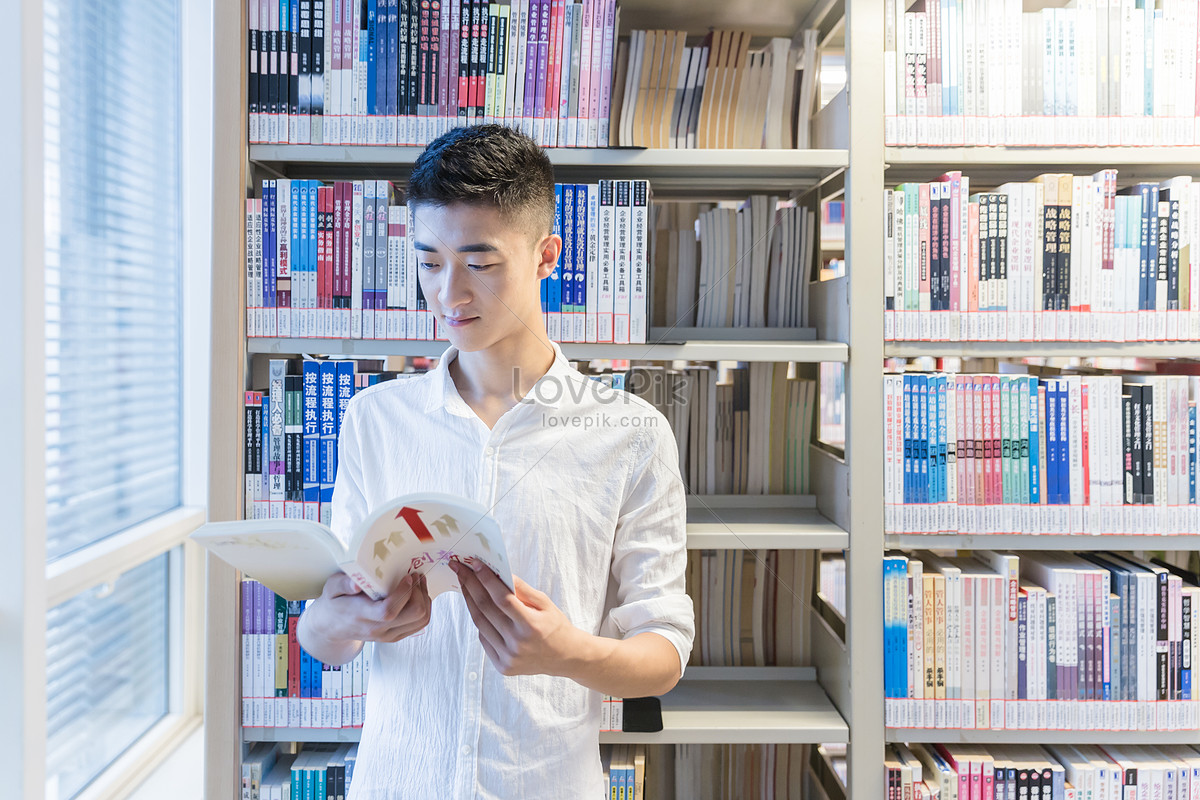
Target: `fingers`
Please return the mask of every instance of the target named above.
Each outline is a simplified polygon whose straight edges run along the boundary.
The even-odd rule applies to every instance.
[[[497,607],[491,596],[481,583],[477,574],[464,565],[456,564],[454,568],[459,580],[468,609],[476,626],[481,632],[491,636],[498,642],[512,640],[515,634],[513,621],[502,609]]]
[[[375,620],[368,638],[376,641],[395,642],[418,631],[428,625],[431,618],[432,602],[422,581],[408,593],[406,601],[393,613],[388,613],[383,619]],[[394,598],[390,597],[380,602],[381,605],[389,602]]]
[[[362,593],[361,589],[349,576],[344,573],[339,572],[329,578],[326,583],[324,589],[327,595],[331,597],[351,595]]]

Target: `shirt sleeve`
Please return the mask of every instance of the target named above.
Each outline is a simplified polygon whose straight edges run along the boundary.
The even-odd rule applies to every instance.
[[[686,592],[685,577],[687,563],[685,490],[679,472],[677,445],[666,419],[655,411],[644,419],[658,423],[642,430],[615,532],[611,573],[617,590],[615,603],[601,627],[601,635],[617,634],[616,638],[625,638],[648,631],[658,633],[674,645],[679,655],[681,677],[690,658],[695,632],[693,601]]]
[[[356,404],[352,397],[344,414],[337,441],[337,466],[332,500],[331,519],[331,528],[343,545],[348,546],[356,526],[366,517],[368,512],[362,470],[362,457],[358,439]]]

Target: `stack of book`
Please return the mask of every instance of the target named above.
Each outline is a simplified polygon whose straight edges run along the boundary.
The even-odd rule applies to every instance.
[[[688,664],[698,666],[803,666],[810,664],[810,630],[807,620],[811,605],[814,557],[810,550],[689,550],[685,585],[695,607],[696,627],[695,642]]]
[[[819,578],[820,582],[820,593],[829,604],[844,617],[846,613],[846,563],[844,555],[832,553],[823,553],[821,557]]]
[[[248,124],[251,143],[424,145],[453,127],[487,122],[513,126],[546,147],[638,146],[643,147],[808,148],[808,121],[817,97],[817,31],[800,31],[794,39],[774,38],[762,49],[750,50],[751,33],[740,30],[716,30],[689,47],[685,31],[637,30],[617,43],[621,12],[615,0],[502,0],[389,1],[300,0],[294,5],[252,0],[248,4]]]
[[[802,790],[805,775],[809,772],[810,744],[772,744],[677,744],[674,752],[675,797],[697,800],[719,800],[725,798],[774,798],[778,800],[796,800],[813,796]]]
[[[1200,659],[1200,582],[1195,574],[1158,559],[1147,561],[1127,554],[1042,552],[1026,556],[978,550],[972,557],[948,558],[928,552],[884,556],[884,642],[885,716],[888,727],[1011,730],[1193,731],[1200,734],[1200,706],[1192,672]]]
[[[307,360],[270,359],[267,391],[246,391],[244,407],[245,461],[245,517],[252,519],[286,518],[315,520],[329,526],[334,481],[337,473],[337,445],[341,422],[350,399],[358,391],[396,373],[363,371],[351,360]]]
[[[1200,792],[1200,751],[1193,746],[1161,746],[1015,745],[993,746],[941,744],[888,744],[885,760],[888,800],[950,798],[1045,798],[1049,800],[1084,800],[1088,798],[1195,798]]]
[[[1200,503],[1197,496],[1196,404],[1200,397],[1200,378],[1180,376],[1070,375],[1040,378],[1024,375],[905,374],[884,376],[885,452],[885,530],[895,533],[1166,534],[1200,531]]]
[[[371,656],[369,643],[355,658],[343,665],[324,664],[307,653],[297,642],[296,627],[300,616],[309,601],[289,602],[258,582],[244,578],[242,582],[242,725],[251,728],[278,728],[333,729],[362,727]]]
[[[1106,169],[1089,176],[1053,173],[1041,175],[1029,182],[1007,182],[990,192],[971,193],[969,177],[955,170],[930,183],[906,183],[884,191],[885,237],[885,338],[889,340],[1082,341],[1133,341],[1200,340],[1200,184],[1185,176],[1117,189],[1117,170]]]
[[[299,751],[294,753],[279,749],[278,744],[262,742],[252,746],[249,754],[242,763],[242,797],[266,800],[336,800],[348,797],[358,750],[358,744],[305,743]]]
[[[817,82],[817,31],[799,31],[794,39],[773,38],[761,49],[750,50],[751,32],[739,30],[719,30],[708,33],[702,41],[689,47],[685,30],[633,30],[628,40],[620,40],[616,55],[614,117],[615,145],[662,148],[808,148],[808,119],[814,111]]]
[[[816,394],[815,381],[798,377],[789,362],[756,362],[731,364],[720,362],[713,364],[689,364],[680,368],[640,363],[623,376],[622,387],[650,402],[666,416],[679,446],[681,472],[692,494],[805,494],[809,493],[810,445]]]
[[[1197,5],[1193,2],[1143,2],[1139,0],[1079,0],[1064,8],[1047,8],[1024,13],[1020,1],[932,0],[911,5],[905,0],[887,0],[885,9],[885,143],[889,145],[985,145],[1034,146],[1095,145],[1171,146],[1200,144],[1197,112],[1200,99],[1197,64]]]
[[[754,195],[741,202],[728,201],[715,204],[678,202],[656,204],[652,211],[654,230],[651,255],[655,280],[651,315],[655,325],[667,328],[710,327],[748,327],[795,328],[808,326],[808,292],[814,257],[814,212],[791,201],[764,195]]]
[[[395,204],[395,191],[389,180],[337,181],[330,186],[316,180],[264,179],[260,198],[246,200],[246,269],[247,335],[253,337],[432,340],[445,338],[430,311],[419,280],[411,217],[407,206]],[[651,194],[647,180],[603,180],[590,184],[557,184],[555,231],[565,243],[554,273],[542,282],[542,306],[549,336],[556,341],[644,343],[647,335]]]
[[[562,0],[513,0],[495,4],[477,0],[452,0],[417,3],[413,0],[369,0],[365,2],[302,0],[290,7],[265,0],[249,0],[249,138],[252,143],[423,145],[454,126],[493,122],[515,126],[545,146],[595,147],[608,145],[615,35],[620,21],[616,0],[567,3]]]
[[[656,800],[655,795],[647,793],[647,747],[643,744],[624,743],[601,746],[601,761],[605,779],[605,792],[603,800],[614,798],[621,800]]]

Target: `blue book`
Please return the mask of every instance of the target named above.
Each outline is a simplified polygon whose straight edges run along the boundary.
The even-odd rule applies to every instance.
[[[549,299],[549,310],[554,321],[550,326],[552,337],[557,341],[567,341],[569,329],[567,310],[568,306],[561,294],[561,286],[570,280],[574,249],[574,195],[570,185],[555,183],[555,192],[557,233],[564,242],[553,274]],[[553,281],[558,280],[557,286]]]
[[[398,0],[386,0],[387,11],[386,30],[386,43],[387,53],[385,99],[385,106],[381,113],[391,117],[395,117],[405,112],[399,109],[399,98],[407,95],[399,89],[401,73],[399,64],[401,52],[407,53],[407,33],[408,29],[406,24],[402,40],[399,25],[401,19]],[[397,140],[400,145],[406,143],[402,137]],[[403,52],[401,46],[401,40],[405,43]]]
[[[912,453],[911,376],[902,374],[901,405],[903,479],[902,489],[903,497],[903,503],[907,505],[913,503],[912,488]]]
[[[937,436],[937,421],[934,416],[937,410],[936,392],[930,392],[930,375],[920,375],[919,381],[920,423],[922,427],[920,434],[920,490],[920,501],[925,504],[929,504],[932,497],[932,480],[936,475],[936,470],[930,462],[930,451],[934,451],[936,458],[936,446],[930,447],[930,440]]]
[[[1070,504],[1072,500],[1070,492],[1070,449],[1071,445],[1069,419],[1068,384],[1067,379],[1058,379],[1059,403],[1058,407],[1059,417],[1059,460],[1058,464],[1059,476],[1058,481],[1061,504]]]
[[[320,374],[318,420],[320,441],[318,452],[318,466],[320,490],[320,510],[319,519],[324,524],[329,525],[332,497],[336,475],[337,457],[337,440],[338,434],[336,401],[337,361],[321,361],[320,366]]]
[[[268,392],[262,392],[261,448],[261,455],[260,470],[262,477],[261,498],[253,518],[269,518],[270,453],[269,439],[270,435],[270,400]]]
[[[303,463],[302,467],[303,487],[304,518],[318,522],[321,484],[320,467],[320,439],[319,416],[320,362],[306,359],[303,363],[302,375],[303,381]]]
[[[586,302],[586,277],[588,261],[588,241],[596,235],[590,230],[588,190],[588,184],[575,184],[576,205],[575,258],[572,270],[574,276],[573,287],[573,302],[576,316],[574,341],[585,341],[585,327],[583,323],[587,309]]]
[[[1059,428],[1058,423],[1058,392],[1056,379],[1046,379],[1046,419],[1047,431],[1046,436],[1047,442],[1046,453],[1047,457],[1046,474],[1047,504],[1055,505],[1060,504],[1058,460],[1059,456],[1058,445]]]
[[[262,192],[263,202],[262,216],[263,264],[263,307],[270,310],[263,312],[267,320],[266,332],[273,335],[276,331],[276,324],[274,310],[276,306],[276,279],[277,275],[276,252],[276,215],[275,196],[276,188],[274,180],[264,180]]]
[[[337,361],[337,376],[336,399],[337,403],[336,426],[339,433],[346,408],[355,391],[355,371],[354,362],[347,360]]]
[[[938,380],[938,416],[939,422],[938,433],[938,485],[937,502],[944,502],[948,501],[948,437],[951,424],[947,417],[948,411],[948,379],[946,375],[939,375]]]

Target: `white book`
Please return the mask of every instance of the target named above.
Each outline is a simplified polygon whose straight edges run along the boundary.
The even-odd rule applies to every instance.
[[[190,535],[194,541],[288,600],[306,600],[319,596],[329,577],[344,571],[371,599],[380,600],[408,574],[424,573],[431,599],[446,590],[461,591],[449,561],[483,564],[494,571],[511,590],[512,580],[504,543],[496,523],[484,507],[472,501],[445,493],[423,492],[394,498],[354,528],[346,542],[325,525],[305,520],[248,520],[205,524]]]
[[[577,340],[592,343],[599,341],[600,269],[601,254],[600,213],[600,185],[596,183],[587,184],[587,258],[585,272],[585,293],[584,329],[582,337],[577,335]]]

